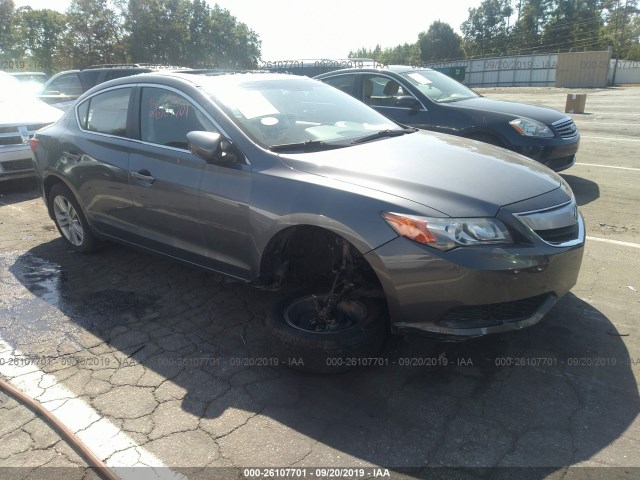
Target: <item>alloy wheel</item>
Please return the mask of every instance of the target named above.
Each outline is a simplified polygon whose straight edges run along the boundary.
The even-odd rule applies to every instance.
[[[64,237],[73,245],[77,247],[82,245],[84,238],[84,230],[80,219],[75,209],[68,199],[60,195],[55,197],[53,204],[56,221]]]

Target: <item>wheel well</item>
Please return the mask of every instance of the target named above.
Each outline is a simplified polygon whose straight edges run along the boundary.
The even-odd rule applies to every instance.
[[[44,186],[44,194],[45,196],[47,209],[49,210],[49,204],[48,197],[49,199],[49,194],[54,185],[61,183],[66,185],[63,180],[58,177],[54,175],[49,175],[44,181],[43,188]]]
[[[355,247],[340,235],[324,228],[306,225],[285,228],[272,238],[265,249],[260,266],[260,277],[265,285],[273,284],[287,286],[293,285],[297,287],[327,282],[330,286],[336,271],[337,265],[341,262],[343,255],[342,245],[346,242],[349,246],[349,260],[353,265],[353,269],[357,274],[358,280],[366,285],[370,289],[382,293],[382,286],[377,276],[367,261]]]

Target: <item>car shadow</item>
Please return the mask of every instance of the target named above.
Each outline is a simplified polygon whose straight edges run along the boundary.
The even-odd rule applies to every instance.
[[[567,181],[575,195],[577,204],[580,206],[586,205],[596,200],[600,197],[600,192],[598,184],[588,179],[582,177],[578,177],[573,175],[561,174],[562,177]]]
[[[26,179],[21,179],[5,181],[0,182],[0,201],[6,205],[8,205],[34,199],[40,196],[40,195],[35,178],[24,178]]]
[[[519,332],[491,336],[460,343],[443,343],[415,337],[391,337],[374,365],[337,375],[310,375],[272,364],[267,348],[264,319],[274,294],[124,247],[108,244],[98,255],[79,255],[68,250],[60,239],[39,245],[10,261],[9,275],[35,295],[30,299],[16,299],[10,314],[15,328],[5,323],[3,336],[18,349],[39,344],[39,352],[71,352],[97,356],[116,351],[118,370],[142,368],[146,372],[135,385],[154,386],[154,397],[180,401],[181,410],[199,417],[199,427],[211,435],[237,465],[290,465],[288,452],[299,444],[309,447],[293,466],[340,466],[380,465],[400,471],[409,467],[415,475],[429,475],[433,466],[470,468],[471,476],[487,474],[482,467],[539,467],[518,472],[519,478],[542,478],[564,467],[587,462],[624,435],[640,411],[637,384],[629,362],[629,352],[613,324],[601,311],[568,293],[540,324]],[[78,391],[92,402],[96,395]],[[493,471],[491,479],[507,471]]]

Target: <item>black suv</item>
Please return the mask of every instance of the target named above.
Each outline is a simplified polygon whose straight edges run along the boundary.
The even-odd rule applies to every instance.
[[[48,80],[43,87],[41,92],[38,96],[40,99],[50,104],[72,101],[94,86],[110,80],[142,73],[146,73],[161,70],[187,70],[182,67],[172,67],[155,64],[137,63],[131,64],[107,64],[90,66],[82,70],[71,70],[59,72]]]

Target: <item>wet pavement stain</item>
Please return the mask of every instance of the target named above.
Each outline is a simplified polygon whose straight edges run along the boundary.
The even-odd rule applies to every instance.
[[[2,319],[2,336],[7,340],[13,337],[25,340],[24,336],[31,339],[45,337],[52,332],[60,329],[60,322],[64,321],[60,310],[65,306],[61,288],[64,278],[60,265],[30,254],[20,255],[1,253],[0,258],[0,291],[3,299],[0,303],[0,319]]]
[[[60,284],[62,280],[61,270],[60,266],[34,256],[31,258],[32,264],[23,263],[22,267],[18,268],[16,273],[22,284],[32,293],[44,301],[53,305],[58,305],[61,299],[60,288]]]

